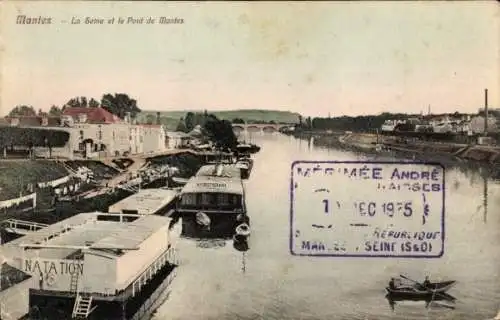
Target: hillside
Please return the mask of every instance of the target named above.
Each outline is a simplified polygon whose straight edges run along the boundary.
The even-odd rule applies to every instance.
[[[298,123],[299,115],[298,113],[293,113],[288,111],[266,110],[249,109],[247,110],[238,110],[216,111],[209,111],[207,112],[215,115],[220,119],[231,120],[238,118],[248,121],[261,122],[267,122],[271,121],[287,123]],[[160,116],[161,122],[169,128],[173,127],[174,130],[178,120],[186,115],[188,111],[181,111],[177,110],[175,111],[160,111]],[[156,111],[144,110],[138,116],[138,120],[144,123],[149,115],[156,117]],[[197,112],[203,112],[202,110]]]

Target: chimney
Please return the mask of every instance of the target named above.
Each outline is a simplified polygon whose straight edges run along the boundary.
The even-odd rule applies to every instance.
[[[488,134],[488,89],[485,89],[485,106],[484,110],[485,112],[484,129],[484,135],[487,136]]]
[[[159,125],[161,124],[160,119],[160,112],[157,112],[156,115],[156,124]]]
[[[129,124],[131,124],[132,120],[131,122],[132,119],[131,118],[131,112],[126,112],[125,117],[125,122]]]

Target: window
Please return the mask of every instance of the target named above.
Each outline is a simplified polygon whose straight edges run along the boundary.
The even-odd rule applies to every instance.
[[[226,206],[230,204],[229,200],[230,196],[229,194],[220,193],[218,194],[217,195],[217,204],[219,205]]]
[[[196,194],[184,194],[181,199],[181,204],[184,205],[189,206],[193,206],[197,204],[196,198]]]
[[[204,206],[209,206],[214,204],[214,198],[215,198],[213,194],[205,193],[202,194],[201,204]]]
[[[83,139],[84,137],[84,131],[82,130],[79,131],[80,137],[80,139]]]

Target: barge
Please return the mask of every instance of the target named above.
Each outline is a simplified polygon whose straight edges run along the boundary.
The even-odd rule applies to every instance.
[[[118,213],[129,214],[148,215],[152,214],[168,216],[175,207],[178,197],[180,189],[160,189],[143,189],[132,195],[112,205],[108,209],[108,213]]]
[[[156,215],[110,214],[95,212],[79,214],[70,218],[29,233],[2,246],[2,254],[9,260],[11,265],[36,279],[29,291],[29,319],[127,319],[142,319],[151,313],[175,276],[178,263],[174,243],[181,233],[172,219]]]
[[[203,237],[230,238],[234,235],[235,229],[243,216],[247,214],[245,199],[245,191],[240,171],[233,165],[220,165],[209,165],[201,167],[197,174],[188,181],[181,191],[177,203],[174,217],[182,217],[183,225],[183,235],[187,237]]]

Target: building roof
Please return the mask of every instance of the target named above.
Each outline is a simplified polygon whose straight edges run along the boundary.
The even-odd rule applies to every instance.
[[[48,259],[63,259],[77,251],[74,246],[86,246],[92,250],[111,249],[120,249],[124,250],[137,247],[153,233],[159,229],[170,223],[171,219],[167,217],[151,215],[142,216],[131,222],[106,221],[98,218],[101,216],[114,216],[111,214],[95,213],[82,213],[48,226],[7,243],[6,246],[16,246],[45,245],[49,247],[39,249],[40,257]],[[49,246],[60,246],[63,248],[52,248]]]
[[[168,225],[171,219],[166,217],[154,215],[148,215],[131,222],[127,223],[116,229],[114,233],[95,242],[90,246],[92,249],[107,248],[125,249],[130,248],[137,247],[154,233],[166,225]]]
[[[242,180],[238,178],[208,177],[209,176],[195,176],[190,179],[182,189],[181,193],[225,193],[240,194],[244,194],[244,190]]]
[[[124,212],[121,210],[137,210],[139,214],[154,214],[166,206],[173,201],[178,193],[176,190],[160,189],[144,189],[116,203],[109,207],[108,212]]]
[[[81,107],[68,107],[63,110],[62,115],[66,116],[70,116],[76,119],[80,114],[85,114],[87,117],[87,123],[110,123],[123,122],[120,118],[101,107],[94,108],[88,107],[89,108]]]

